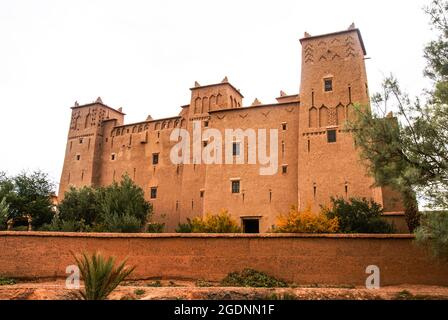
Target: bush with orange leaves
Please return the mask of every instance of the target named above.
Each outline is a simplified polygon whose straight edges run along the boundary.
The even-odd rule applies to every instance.
[[[329,219],[323,211],[318,213],[312,212],[311,207],[307,207],[304,211],[298,211],[296,207],[292,207],[288,214],[279,216],[277,220],[277,225],[273,228],[273,232],[278,233],[337,233],[339,230],[339,222],[338,218]]]

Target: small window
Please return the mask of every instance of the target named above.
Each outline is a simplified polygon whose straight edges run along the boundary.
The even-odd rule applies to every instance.
[[[150,198],[152,199],[156,199],[157,197],[157,187],[152,187],[150,191]]]
[[[159,162],[159,155],[158,153],[154,153],[152,156],[152,163],[153,165],[157,165]]]
[[[288,166],[287,165],[283,165],[282,168],[282,174],[287,174],[288,172]]]
[[[205,121],[204,123],[204,127],[207,127],[205,128],[209,127],[209,121]]]
[[[77,154],[79,155],[76,155],[76,159],[78,162],[81,158],[81,155]]]
[[[81,137],[79,140],[79,144],[83,144],[83,139]]]
[[[206,191],[202,190],[200,192],[200,198],[204,198],[205,192]]]
[[[333,83],[332,79],[326,79],[325,78],[324,83],[325,92],[329,92],[333,91]]]
[[[114,154],[111,155],[111,159],[113,162],[116,158],[116,155]]]
[[[287,130],[287,123],[283,123],[282,126],[282,130],[285,131]]]
[[[335,143],[337,141],[336,130],[330,130],[328,131],[327,132],[327,139],[328,143]]]
[[[207,147],[208,143],[208,141],[203,141],[203,146],[204,148]]]
[[[233,147],[232,152],[233,150],[233,156],[239,156],[240,154],[240,143],[236,142],[233,143]]]
[[[238,180],[234,180],[236,181],[232,181],[232,193],[235,194],[239,194],[240,192],[240,181]]]

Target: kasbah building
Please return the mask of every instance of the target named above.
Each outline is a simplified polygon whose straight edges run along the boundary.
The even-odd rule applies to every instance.
[[[276,222],[279,214],[287,213],[293,205],[300,209],[310,206],[318,212],[321,205],[328,205],[331,197],[360,197],[372,199],[383,206],[386,219],[392,220],[400,231],[406,231],[402,204],[398,194],[388,188],[373,187],[374,182],[361,162],[351,133],[345,130],[344,122],[353,116],[354,104],[368,105],[370,101],[365,64],[366,49],[359,29],[352,24],[348,30],[316,36],[306,35],[300,40],[302,47],[302,60],[300,94],[288,95],[282,91],[275,104],[264,105],[257,100],[249,107],[243,107],[243,94],[225,78],[221,83],[201,86],[197,81],[191,91],[191,103],[181,107],[180,115],[170,118],[155,120],[150,117],[139,123],[125,124],[123,110],[109,107],[98,98],[96,102],[72,107],[71,121],[59,191],[59,201],[70,187],[109,185],[127,173],[144,191],[154,210],[153,221],[165,224],[165,231],[171,232],[188,218],[212,213],[216,214],[225,209],[240,223],[246,233],[267,232]],[[171,141],[170,136],[175,128],[183,128],[192,134],[194,121],[200,121],[202,129],[212,128],[220,131],[223,137],[226,129],[278,129],[278,172],[274,175],[260,175],[260,164],[173,164],[169,154],[178,141]],[[243,143],[238,148],[247,158],[247,143]]]

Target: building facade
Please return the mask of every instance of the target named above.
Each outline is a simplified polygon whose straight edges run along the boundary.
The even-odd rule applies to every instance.
[[[352,117],[354,104],[369,105],[369,95],[365,61],[366,49],[360,32],[353,24],[348,30],[317,36],[307,34],[300,40],[302,47],[302,60],[300,94],[288,95],[282,91],[275,104],[264,105],[257,100],[249,107],[243,107],[243,96],[226,78],[220,83],[203,86],[196,82],[191,91],[191,102],[181,108],[179,115],[171,118],[155,120],[150,117],[139,123],[125,124],[122,110],[109,107],[99,99],[92,104],[73,106],[59,193],[60,200],[70,186],[103,186],[119,180],[126,173],[143,189],[148,200],[154,205],[154,221],[166,224],[166,231],[172,231],[187,218],[227,210],[239,221],[246,232],[265,232],[275,225],[278,215],[287,212],[293,205],[299,208],[311,206],[316,210],[329,203],[331,197],[365,197],[380,203],[388,214],[402,214],[403,209],[398,195],[387,188],[373,187],[374,182],[362,164],[351,133],[345,130],[344,122]],[[268,175],[260,175],[260,164],[248,163],[251,152],[248,137],[233,138],[230,151],[234,157],[245,156],[245,164],[205,164],[201,162],[173,163],[171,154],[178,141],[172,141],[172,133],[181,128],[193,136],[195,130],[210,130],[225,136],[227,129],[240,129],[244,132],[275,129],[278,134],[278,157],[276,173]],[[202,138],[197,142],[202,149],[208,148],[209,139]],[[267,154],[270,146],[268,141]]]

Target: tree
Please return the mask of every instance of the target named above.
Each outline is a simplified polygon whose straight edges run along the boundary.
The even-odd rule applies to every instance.
[[[433,0],[430,6],[424,9],[430,17],[431,24],[438,33],[438,39],[430,42],[425,49],[425,57],[428,62],[428,64],[425,70],[425,75],[435,82],[435,87],[432,96],[435,102],[439,104],[446,104],[448,100],[448,13],[448,2],[445,0]]]
[[[46,226],[46,230],[59,231],[83,232],[87,231],[108,232],[141,232],[144,225],[150,218],[152,214],[152,205],[145,200],[143,190],[132,181],[126,174],[119,183],[114,182],[111,186],[97,188],[89,187],[85,187],[78,189],[72,188],[66,193],[64,198],[58,207],[59,211],[59,216],[53,220],[52,224]]]
[[[357,119],[348,124],[348,128],[354,131],[354,139],[361,152],[361,157],[365,160],[370,172],[375,177],[377,185],[384,186],[390,186],[402,193],[406,209],[406,215],[409,226],[412,232],[418,225],[419,219],[416,200],[416,192],[427,200],[429,205],[435,208],[448,208],[448,51],[448,25],[447,21],[448,1],[444,0],[434,0],[426,10],[431,18],[431,24],[438,34],[438,39],[429,43],[425,50],[425,55],[428,65],[425,71],[425,75],[435,82],[433,90],[412,101],[400,88],[397,80],[392,76],[386,79],[383,84],[383,92],[372,96],[372,102],[375,109],[371,113],[369,108],[357,106]],[[391,115],[390,110],[396,110],[396,119]]]
[[[0,231],[3,227],[4,229],[9,218],[9,206],[6,201],[6,198],[3,198],[0,202]]]
[[[342,233],[357,233],[378,234],[382,233],[385,234],[394,233],[395,229],[392,225],[382,219],[383,210],[380,205],[373,201],[369,201],[366,199],[361,199],[353,198],[348,201],[342,198],[332,198],[332,208],[328,209],[323,209],[329,219],[336,219],[339,223],[339,228]]]
[[[416,236],[418,241],[423,244],[427,244],[431,247],[433,252],[435,256],[448,260],[448,213],[444,211],[438,211],[436,212],[426,212],[423,214],[421,226],[416,230]]]
[[[0,172],[0,199],[5,199],[5,203],[9,203],[8,200],[11,200],[14,196],[13,192],[14,190],[14,183],[12,179],[13,178],[8,177],[5,172]]]
[[[23,172],[11,178],[4,173],[0,175],[0,198],[4,198],[9,207],[9,218],[18,219],[25,217],[28,215],[32,217],[32,224],[34,228],[38,228],[52,220],[53,216],[51,197],[54,187],[47,174],[40,171],[36,171],[31,173]]]
[[[79,189],[72,187],[65,193],[64,198],[61,202],[58,207],[59,217],[62,221],[82,221],[88,226],[92,226],[97,219],[98,215],[98,204],[96,192],[95,188],[89,187],[83,187]]]
[[[111,185],[97,190],[98,196],[98,208],[99,222],[106,231],[115,232],[137,232],[141,231],[142,227],[149,219],[152,213],[152,205],[144,199],[144,192],[140,187],[136,185],[128,175],[124,175],[120,183],[115,182]]]
[[[362,106],[356,106],[356,119],[348,123],[347,127],[352,130],[356,146],[361,151],[360,155],[370,173],[375,179],[376,186],[388,186],[400,192],[406,209],[405,214],[408,226],[412,233],[419,224],[418,205],[416,201],[416,191],[419,186],[426,185],[423,175],[428,173],[422,164],[420,169],[414,164],[418,163],[414,136],[415,130],[408,125],[412,121],[410,109],[415,109],[418,105],[412,105],[407,97],[401,91],[395,78],[389,77],[383,83],[383,93],[372,96],[372,102],[376,112],[370,113],[370,109]],[[406,124],[393,117],[389,111],[391,98],[397,102],[398,116],[403,117]],[[417,174],[419,169],[422,175]]]

